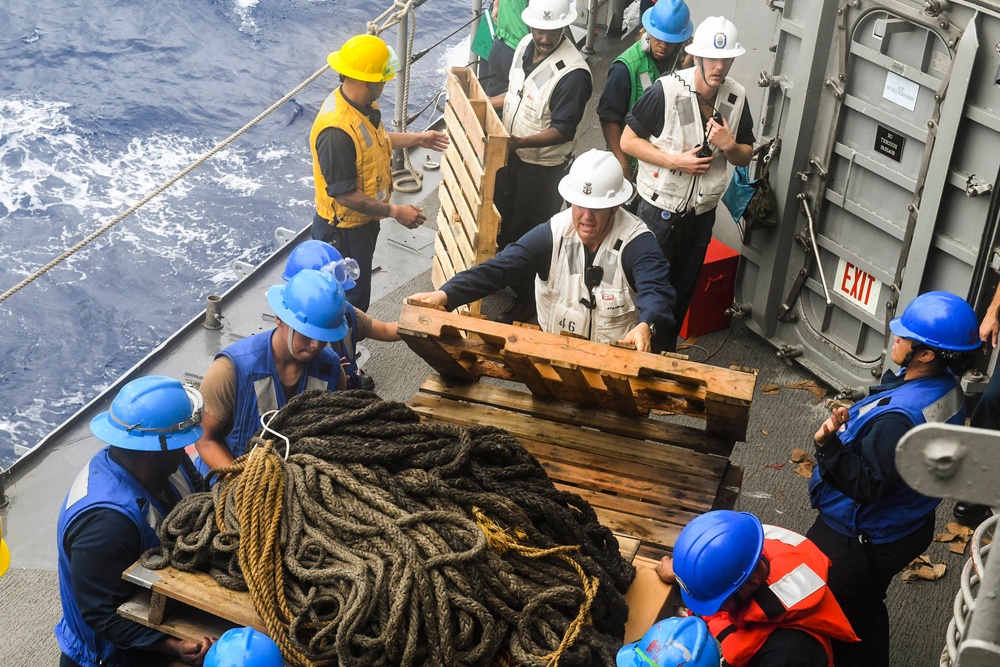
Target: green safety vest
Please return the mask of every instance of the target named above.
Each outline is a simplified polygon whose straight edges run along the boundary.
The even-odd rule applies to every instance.
[[[616,58],[614,62],[620,62],[624,64],[630,73],[632,88],[628,109],[631,110],[642,95],[659,77],[660,73],[652,56],[642,49],[642,43],[640,39]],[[638,163],[637,159],[630,155],[626,155],[627,163],[632,174],[636,173]]]
[[[502,0],[497,19],[496,36],[501,39],[512,49],[516,49],[522,38],[531,31],[521,18],[521,13],[527,8],[528,0]]]
[[[650,54],[643,50],[641,41],[637,41],[614,60],[624,64],[630,73],[632,84],[631,98],[628,106],[630,110],[642,95],[661,75],[653,58]]]

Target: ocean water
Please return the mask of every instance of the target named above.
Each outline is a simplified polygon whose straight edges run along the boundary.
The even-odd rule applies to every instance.
[[[324,64],[327,54],[389,7],[389,2],[323,0],[7,0],[0,4],[0,287],[1,293],[95,230],[261,112]],[[298,105],[286,104],[206,164],[79,253],[0,304],[0,468],[14,462],[19,447],[31,447],[204,307],[205,295],[223,291],[237,279],[228,267],[236,259],[257,263],[274,249],[273,231],[278,225],[300,230],[312,217],[312,185],[308,135],[314,113],[337,81],[329,71],[295,97]],[[410,95],[411,114],[424,106],[442,88],[444,66],[466,64],[465,29],[415,63]],[[469,5],[458,0],[429,0],[417,10],[416,52],[432,45],[469,19]],[[385,117],[391,118],[395,82],[390,82],[381,100]],[[422,130],[430,120],[428,111],[411,126]],[[395,30],[383,36],[395,45]]]

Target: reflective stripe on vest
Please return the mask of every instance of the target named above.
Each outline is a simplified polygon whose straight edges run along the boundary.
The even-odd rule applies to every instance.
[[[217,355],[228,357],[234,366],[236,399],[232,415],[233,426],[226,438],[226,444],[235,459],[246,452],[247,443],[260,427],[259,418],[268,411],[282,408],[288,401],[277,372],[271,347],[271,337],[276,330],[270,330],[250,336],[230,345]],[[296,389],[296,395],[310,389],[337,390],[340,374],[339,359],[328,347],[324,347],[317,356],[306,364]]]
[[[826,584],[830,561],[812,542],[803,536],[781,528],[765,525],[765,537],[762,555],[769,563],[770,569],[765,585],[758,588],[745,606],[732,614],[721,612],[706,618],[710,630],[720,643],[725,661],[734,667],[746,667],[772,633],[779,628],[794,629],[808,633],[822,644],[826,652],[829,665],[833,665],[831,639],[854,641],[856,637],[846,617]]]
[[[620,341],[638,322],[634,292],[628,282],[625,270],[621,263],[621,250],[639,234],[650,233],[645,224],[619,207],[607,236],[595,253],[593,265],[603,268],[603,276],[600,284],[593,289],[595,309],[591,310],[581,303],[581,299],[589,300],[591,292],[585,284],[586,257],[585,250],[574,228],[571,208],[560,212],[550,220],[553,242],[553,248],[547,282],[536,277],[535,290],[539,325],[544,331],[555,333],[566,331],[587,337],[593,341],[607,343]]]
[[[110,448],[106,447],[92,458],[75,479],[60,512],[57,526],[58,578],[63,614],[54,631],[61,651],[82,667],[89,667],[104,664],[112,667],[125,664],[114,646],[95,633],[83,619],[75,600],[72,584],[72,569],[65,543],[66,536],[76,520],[84,514],[99,508],[114,510],[126,516],[138,529],[141,541],[141,549],[134,557],[159,544],[156,530],[164,517],[172,508],[144,489],[135,477],[110,457]],[[195,491],[193,483],[182,465],[168,480],[174,501],[178,501]]]
[[[821,465],[817,465],[809,482],[810,503],[819,510],[824,522],[839,533],[852,537],[863,535],[872,543],[879,544],[900,539],[918,529],[941,500],[920,494],[900,480],[894,489],[889,490],[875,503],[860,504],[823,480],[821,476]],[[858,436],[871,421],[886,413],[893,412],[904,414],[915,426],[924,423],[931,417],[935,420],[953,424],[962,424],[965,420],[964,395],[955,377],[948,372],[940,375],[907,381],[888,389],[875,386],[870,396],[850,407],[848,420],[838,434],[841,443],[850,450],[859,448]]]
[[[505,128],[514,136],[523,137],[534,135],[551,127],[551,96],[557,84],[570,72],[582,69],[590,73],[589,67],[577,48],[570,39],[563,37],[556,49],[534,68],[526,78],[523,67],[524,55],[532,40],[530,33],[521,40],[515,52],[509,78],[509,85],[504,100],[502,117]],[[518,157],[526,163],[548,166],[561,165],[573,151],[579,133],[570,141],[547,147],[517,149]]]
[[[716,207],[729,182],[728,162],[721,150],[713,146],[713,160],[706,174],[696,176],[639,161],[637,176],[637,190],[644,200],[659,208],[678,213],[694,212],[700,214]],[[694,87],[694,67],[660,77],[665,101],[663,129],[661,135],[649,137],[650,144],[666,153],[677,154],[689,151],[703,142],[705,128]],[[744,106],[745,88],[728,76],[717,92],[715,106],[726,119],[735,137]]]
[[[312,152],[316,207],[319,215],[325,219],[345,228],[357,227],[377,219],[343,206],[327,193],[327,184],[321,170],[316,145],[316,139],[322,131],[328,128],[338,128],[346,132],[353,140],[356,155],[357,189],[378,202],[388,202],[391,195],[391,145],[383,126],[375,127],[368,118],[345,99],[339,87],[326,98],[315,120],[310,133],[310,147]],[[372,106],[378,110],[378,104],[373,102]]]

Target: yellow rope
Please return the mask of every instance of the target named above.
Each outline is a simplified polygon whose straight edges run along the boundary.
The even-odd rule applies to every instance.
[[[575,643],[583,627],[591,623],[590,611],[597,594],[599,580],[595,577],[588,577],[581,565],[567,553],[581,550],[578,545],[567,545],[545,549],[527,546],[520,541],[527,538],[526,532],[516,526],[511,529],[505,529],[487,516],[478,508],[474,506],[473,511],[477,523],[485,535],[489,546],[501,554],[513,551],[526,558],[539,559],[549,557],[556,557],[568,563],[580,575],[585,598],[576,617],[570,624],[559,645],[554,651],[539,657],[549,667],[557,667],[562,654]]]

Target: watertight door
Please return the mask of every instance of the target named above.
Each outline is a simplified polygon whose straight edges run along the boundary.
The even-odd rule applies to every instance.
[[[838,388],[870,385],[885,367],[889,320],[920,292],[944,288],[976,302],[986,280],[989,248],[993,247],[997,215],[994,203],[1000,133],[1000,21],[996,14],[956,3],[925,3],[925,9],[894,1],[821,3],[785,0],[772,72],[761,77],[766,86],[762,137],[781,136],[782,146],[770,169],[782,221],[777,228],[754,229],[747,235],[737,301],[751,312],[750,325],[777,346],[780,354],[798,361]]]

